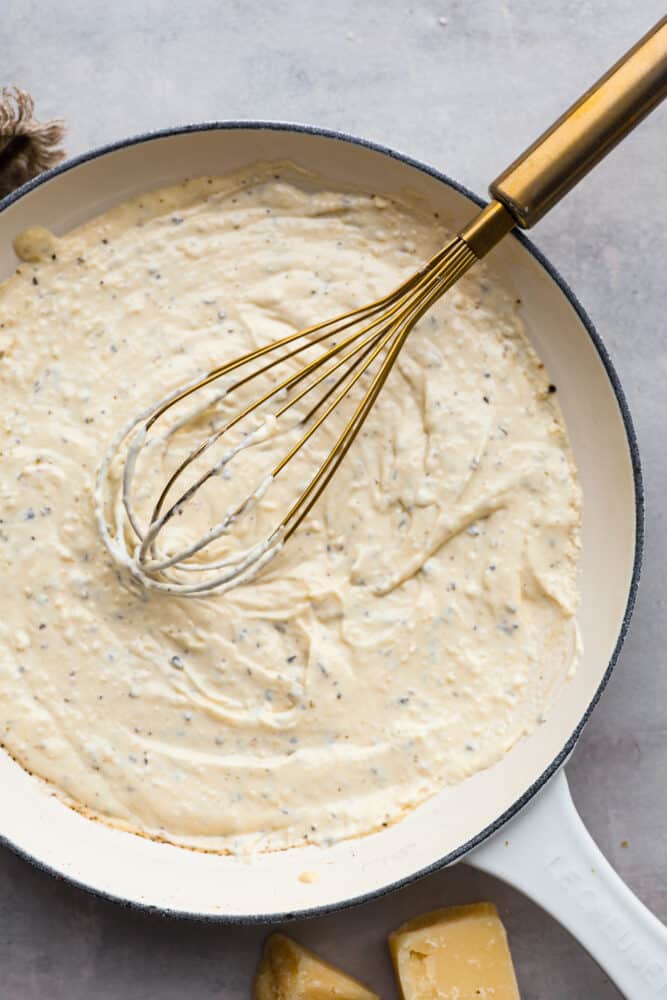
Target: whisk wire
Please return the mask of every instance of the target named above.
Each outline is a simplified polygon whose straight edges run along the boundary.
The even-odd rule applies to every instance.
[[[282,521],[282,525],[285,529],[284,542],[288,539],[307,515],[337,470],[371,410],[408,336],[421,317],[434,302],[455,283],[477,258],[471,252],[464,243],[462,247],[455,245],[463,241],[453,241],[452,267],[446,276],[438,270],[437,279],[417,309],[408,316],[402,326],[398,325],[392,332],[394,338],[381,365],[364,397],[358,405],[329,454],[316,474]]]

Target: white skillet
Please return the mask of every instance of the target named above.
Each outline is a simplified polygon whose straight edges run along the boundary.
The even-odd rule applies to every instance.
[[[600,339],[568,287],[528,241],[511,235],[493,252],[488,264],[517,298],[530,336],[555,383],[570,433],[584,494],[584,512],[580,623],[585,652],[577,672],[537,732],[514,747],[497,766],[439,794],[383,833],[328,848],[307,848],[243,859],[196,853],[121,832],[84,818],[62,805],[46,786],[28,775],[7,756],[0,753],[0,839],[31,861],[100,895],[171,914],[226,921],[270,921],[321,913],[373,897],[461,858],[512,883],[547,909],[579,939],[630,999],[667,998],[667,931],[626,888],[591,841],[572,805],[562,768],[608,679],[627,627],[637,586],[642,540],[642,489],[636,441],[621,387]],[[263,123],[222,123],[188,127],[128,140],[70,161],[0,202],[0,280],[17,266],[11,246],[14,234],[31,225],[45,225],[60,234],[139,192],[199,175],[220,174],[260,160],[286,158],[315,171],[330,185],[353,183],[382,194],[417,191],[456,231],[474,214],[475,197],[436,171],[386,149],[343,135],[290,125]],[[320,879],[307,885],[297,878],[305,870],[316,872]]]

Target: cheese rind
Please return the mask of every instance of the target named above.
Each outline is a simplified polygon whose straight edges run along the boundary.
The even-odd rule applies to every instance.
[[[379,1000],[378,996],[357,980],[338,969],[298,943],[281,934],[274,934],[267,941],[255,981],[253,995],[254,1000]]]
[[[389,936],[389,945],[403,1000],[521,1000],[504,927],[493,903],[476,903],[463,906],[453,906],[426,914],[403,925]]]

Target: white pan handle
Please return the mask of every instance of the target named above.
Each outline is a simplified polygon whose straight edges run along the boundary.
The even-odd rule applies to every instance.
[[[534,800],[496,834],[466,857],[467,862],[515,886],[558,920],[583,945],[629,1000],[667,1000],[667,929],[633,894],[606,860],[588,833],[573,804],[565,774],[561,769]]]

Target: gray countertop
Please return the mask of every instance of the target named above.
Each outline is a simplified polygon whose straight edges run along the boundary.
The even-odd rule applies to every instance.
[[[33,93],[40,117],[62,115],[68,121],[70,154],[140,131],[196,120],[252,117],[301,121],[342,129],[394,146],[438,167],[477,191],[665,11],[662,0],[423,0],[369,0],[365,5],[348,0],[192,0],[188,5],[161,0],[61,0],[53,6],[32,0],[5,0],[0,21],[1,83],[16,83]],[[667,537],[664,528],[667,464],[664,396],[667,373],[665,258],[667,108],[655,114],[549,217],[534,234],[539,245],[577,292],[607,344],[626,390],[639,437],[647,495],[647,542],[642,584],[629,638],[605,695],[595,712],[567,769],[574,798],[594,838],[631,887],[663,920],[667,920],[667,854],[664,776],[667,759],[667,673],[664,668]],[[199,925],[134,912],[97,899],[50,877],[5,850],[0,850],[0,1000],[177,1000],[246,999],[265,929]],[[459,865],[381,900],[342,914],[294,925],[290,932],[369,980],[387,1000],[396,996],[383,939],[387,931],[409,916],[451,902],[488,898],[497,902],[507,923],[525,1000],[616,997],[615,988],[567,933],[529,901],[495,880]]]

